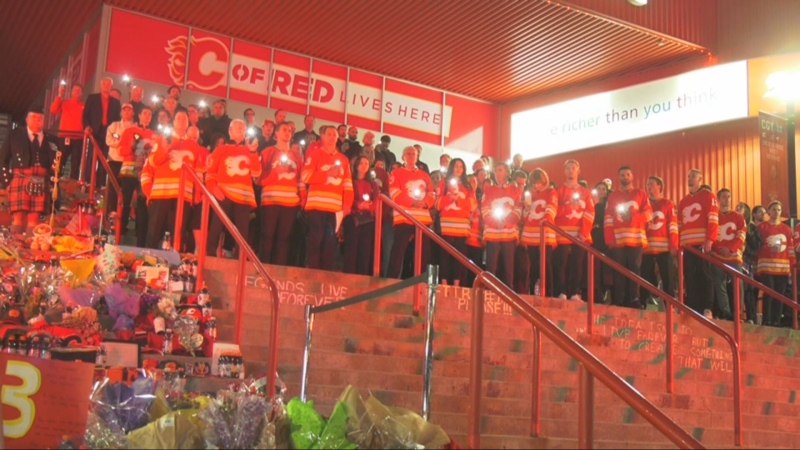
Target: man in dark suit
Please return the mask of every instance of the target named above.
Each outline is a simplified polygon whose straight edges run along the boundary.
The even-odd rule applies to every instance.
[[[0,149],[0,192],[8,195],[9,209],[12,214],[12,232],[19,233],[26,231],[31,235],[33,229],[39,222],[39,215],[45,212],[51,197],[50,180],[54,173],[53,162],[59,150],[57,137],[43,132],[44,114],[41,107],[30,108],[26,118],[26,126],[17,128],[11,131],[9,138]]]
[[[87,132],[91,132],[101,149],[104,156],[108,157],[108,147],[105,143],[106,134],[108,126],[112,123],[120,120],[121,116],[121,102],[110,95],[113,84],[113,79],[106,77],[100,81],[100,93],[90,94],[86,100],[83,113],[83,125]],[[105,186],[106,173],[102,165],[98,164],[96,182],[96,186]],[[88,181],[91,173],[95,168],[90,167],[86,172],[84,181]],[[91,156],[87,159],[91,160]]]

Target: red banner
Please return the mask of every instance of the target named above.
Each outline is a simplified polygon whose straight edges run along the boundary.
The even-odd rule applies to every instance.
[[[140,15],[114,9],[111,15],[111,24],[109,34],[106,64],[106,71],[121,75],[127,74],[135,79],[145,80],[169,86],[175,83],[183,88],[185,84],[186,54],[189,28]]]
[[[386,81],[383,102],[383,119],[384,127],[383,132],[405,137],[427,143],[441,145],[441,133],[443,117],[442,110],[443,92],[410,84],[387,78]]]
[[[306,115],[310,87],[309,76],[311,58],[275,50],[273,58],[270,107],[274,109],[283,109],[289,112],[302,115]]]
[[[227,94],[227,75],[229,70],[231,39],[218,35],[197,30],[192,30],[189,51],[187,89],[207,93],[213,96],[225,98]]]
[[[236,40],[233,45],[233,52],[231,65],[230,90],[230,98],[257,106],[267,106],[271,50],[272,49]]]
[[[344,104],[344,94],[346,90],[347,82],[347,67],[314,60],[312,68],[310,113],[318,118],[336,123],[345,123]]]
[[[345,100],[347,103],[347,119],[349,124],[358,127],[373,130],[380,130],[381,107],[383,83],[383,77],[369,73],[351,69],[347,92]]]
[[[0,381],[2,385],[2,412],[5,447],[9,449],[24,448],[56,448],[64,435],[82,440],[85,431],[91,390],[94,364],[67,362],[2,354],[0,358]]]
[[[449,117],[445,114],[445,130],[450,132],[445,137],[445,147],[478,154],[488,153],[494,155],[498,145],[497,139],[499,131],[499,108],[494,105],[477,101],[454,95],[448,94],[446,98],[446,106],[450,112]],[[449,118],[449,128],[447,123]]]
[[[785,209],[784,214],[788,216],[789,195],[788,176],[788,135],[787,120],[781,117],[761,112],[759,113],[760,137],[761,174],[762,205],[767,206],[773,201],[780,201]]]

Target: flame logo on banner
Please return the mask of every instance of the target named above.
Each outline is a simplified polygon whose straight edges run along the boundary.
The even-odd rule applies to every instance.
[[[201,90],[211,90],[220,86],[224,86],[227,80],[227,75],[229,56],[229,50],[222,42],[215,38],[211,37],[197,38],[192,36],[191,40],[192,62],[197,55],[197,68],[200,75],[194,75],[188,81],[188,86]]]
[[[168,70],[171,78],[176,85],[184,86],[185,78],[186,59],[187,49],[187,36],[179,36],[168,41],[167,42],[167,46],[163,48],[169,56],[167,64]]]

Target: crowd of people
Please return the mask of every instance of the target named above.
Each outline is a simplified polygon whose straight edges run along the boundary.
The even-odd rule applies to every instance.
[[[263,262],[371,275],[373,265],[375,220],[383,221],[381,275],[396,278],[411,275],[415,228],[405,217],[388,207],[376,218],[376,198],[386,194],[423,225],[430,226],[453,247],[521,293],[580,300],[592,289],[596,298],[621,306],[643,308],[652,297],[631,280],[598,262],[593,286],[586,286],[586,251],[568,238],[549,229],[542,234],[541,221],[552,222],[570,236],[611,256],[615,261],[672,295],[676,292],[675,257],[680,246],[692,246],[784,293],[795,260],[795,234],[781,221],[782,205],[778,202],[752,208],[742,202],[734,207],[729,188],[713,193],[699,170],[690,170],[687,181],[690,193],[676,204],[664,197],[664,181],[654,174],[646,179],[646,190],[635,187],[632,167],[620,166],[616,190],[608,178],[591,188],[580,177],[580,164],[573,159],[564,163],[564,183],[556,184],[542,168],[525,171],[521,154],[506,163],[482,156],[469,168],[464,160],[441,154],[440,167],[433,170],[419,160],[420,145],[403,147],[399,162],[389,148],[391,138],[383,135],[377,145],[369,131],[358,141],[358,128],[344,125],[315,127],[315,117],[307,115],[299,132],[281,109],[259,126],[252,109],[244,110],[243,119],[228,118],[224,99],[210,105],[180,105],[180,87],[170,87],[165,98],[154,96],[152,104],[144,104],[142,88],[134,86],[128,103],[116,99],[111,78],[101,80],[101,91],[80,104],[81,86],[72,86],[71,97],[65,100],[63,86],[50,111],[61,115],[60,129],[92,131],[123,187],[123,199],[108,198],[108,212],[122,200],[122,226],[127,228],[133,214],[138,245],[156,248],[162,244],[164,234],[175,229],[175,210],[180,197],[185,199],[183,251],[194,251],[200,234],[199,194],[189,182],[184,193],[178,192],[181,166],[191,165]],[[731,282],[721,269],[688,252],[685,258],[687,305],[710,318],[732,319],[732,308],[742,308],[747,321],[756,321],[757,292]],[[440,264],[442,283],[469,287],[474,278],[450,254],[422,239],[422,262]],[[211,218],[206,246],[209,256],[232,255],[236,249],[218,217]],[[781,303],[765,295],[763,324],[780,325],[790,316]],[[75,142],[63,137],[61,143],[71,158],[70,173],[76,179],[81,156]],[[540,246],[546,252],[546,289],[540,292]],[[14,170],[8,152],[0,152],[3,169]],[[743,305],[733,305],[732,289],[742,289]]]

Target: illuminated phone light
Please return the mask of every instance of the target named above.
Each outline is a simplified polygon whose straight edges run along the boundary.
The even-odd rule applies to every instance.
[[[157,103],[159,102],[159,99],[157,95],[153,95],[151,98],[152,102]]]
[[[504,216],[504,210],[501,208],[495,208],[493,211],[493,215],[498,219],[502,219]]]
[[[625,209],[623,205],[618,205],[617,208],[617,212],[621,214],[625,213]]]
[[[422,193],[420,189],[414,189],[413,194],[415,198],[419,199],[422,197]]]
[[[131,79],[126,73],[123,77],[123,82],[128,83],[132,82],[131,81]]]
[[[596,196],[598,193],[596,189],[593,189],[592,191],[592,195]]]
[[[61,87],[62,86],[66,86],[67,82],[66,84],[66,81],[62,79],[60,82]]]
[[[288,156],[284,154],[285,155],[281,155],[280,160],[282,164],[286,164],[288,161]]]
[[[371,176],[374,178],[376,177],[376,173],[373,169],[372,171],[370,171]]]
[[[341,166],[341,162],[338,160],[336,160],[334,164],[335,164],[335,166],[339,167]]]
[[[204,100],[200,100],[199,105],[201,108],[205,108],[207,104],[206,103]]]
[[[576,201],[580,199],[580,194],[577,192],[575,192],[572,197],[574,201],[575,200]]]
[[[370,198],[369,194],[364,194],[362,197],[364,201],[369,201],[370,199]]]

